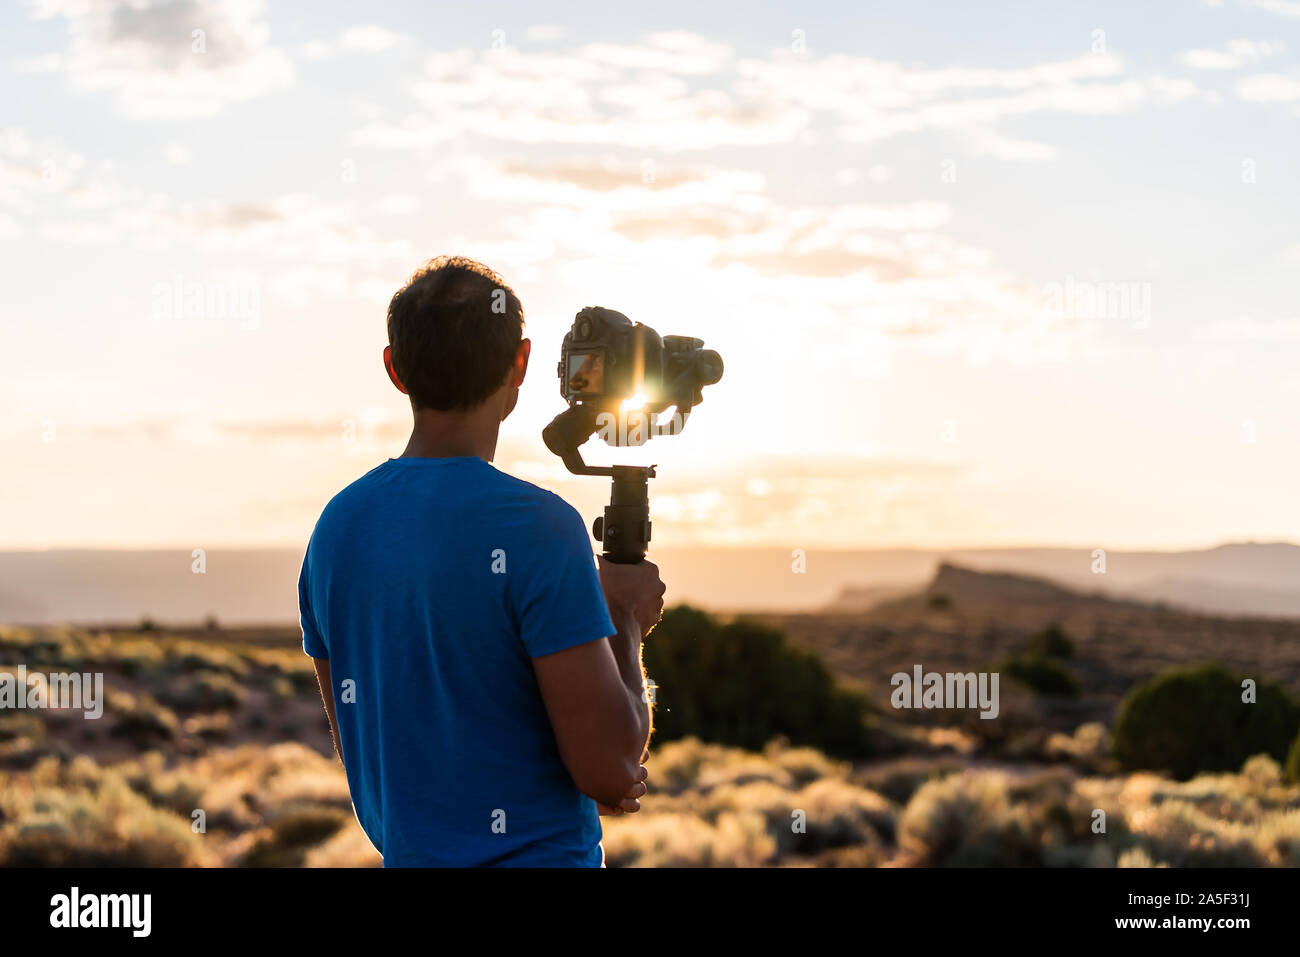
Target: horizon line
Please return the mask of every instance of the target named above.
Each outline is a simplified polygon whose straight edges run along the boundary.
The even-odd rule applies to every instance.
[[[949,545],[866,545],[857,547],[775,544],[739,545],[664,545],[656,548],[656,552],[709,551],[747,552],[770,550],[784,551],[791,547],[822,553],[891,552],[1034,551],[1090,551],[1101,548],[1107,552],[1169,554],[1207,551],[1236,546],[1276,547],[1281,546],[1300,548],[1300,542],[1286,540],[1224,539],[1211,544],[1106,547],[1095,542],[1084,544],[1048,543]],[[60,545],[17,547],[0,547],[0,555],[66,552],[103,552],[140,553],[186,551],[202,548],[206,551],[261,551],[306,550],[304,543],[198,546],[191,544],[109,545]]]

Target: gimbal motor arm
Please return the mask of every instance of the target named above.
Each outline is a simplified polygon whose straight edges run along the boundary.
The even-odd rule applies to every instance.
[[[612,480],[610,503],[593,524],[593,536],[603,544],[603,555],[607,560],[622,564],[634,564],[644,559],[651,536],[648,497],[648,480],[656,475],[655,466],[592,466],[584,463],[579,447],[597,431],[599,413],[589,406],[574,404],[559,415],[543,430],[543,439],[548,448],[560,458],[572,474],[594,476],[610,476]]]

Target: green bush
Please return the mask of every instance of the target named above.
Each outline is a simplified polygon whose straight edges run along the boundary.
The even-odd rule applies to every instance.
[[[792,745],[813,747],[839,757],[861,756],[868,748],[864,697],[836,687],[833,677],[817,656],[788,646],[781,631],[744,619],[721,625],[702,611],[682,606],[669,610],[645,644],[645,661],[648,675],[656,684],[656,740],[670,740],[695,735],[703,740],[759,750],[771,739],[782,734]]]
[[[1126,769],[1166,770],[1182,781],[1200,772],[1235,771],[1250,757],[1263,752],[1282,762],[1300,724],[1300,708],[1284,688],[1272,682],[1258,681],[1255,703],[1242,702],[1242,678],[1214,663],[1189,668],[1171,669],[1131,690],[1120,706],[1114,730],[1114,755]]]
[[[121,776],[90,764],[82,767],[51,761],[35,776],[43,782],[31,787],[0,786],[0,867],[153,867],[202,866],[205,862],[201,838],[192,832],[188,821],[168,811],[152,807],[145,798],[131,790]]]
[[[165,657],[164,651],[157,642],[152,640],[128,639],[111,643],[105,658],[105,663],[117,665],[125,675],[134,677],[151,676],[161,668]]]
[[[194,641],[178,641],[170,649],[167,658],[167,666],[172,672],[181,673],[206,670],[223,673],[234,678],[244,678],[249,672],[248,664],[238,654],[217,645],[207,645]]]
[[[1091,807],[1074,789],[1068,776],[1050,773],[1016,779],[999,771],[970,771],[926,782],[911,798],[898,820],[898,845],[912,864],[929,867],[1040,867],[1084,861],[1088,847],[1100,847],[1095,836],[1090,833]],[[1121,824],[1116,820],[1112,837],[1120,837]]]
[[[334,835],[346,822],[347,816],[336,808],[313,806],[291,806],[278,813],[268,828],[264,828],[239,863],[242,867],[300,867],[308,851]]]
[[[179,727],[179,723],[174,713],[148,695],[135,696],[129,693],[110,689],[106,693],[106,711],[116,717],[116,723],[110,733],[115,736],[131,738],[143,742],[159,739],[170,740],[176,737]]]
[[[1297,734],[1291,745],[1283,767],[1284,778],[1289,783],[1300,784],[1300,734]]]
[[[1043,695],[1074,698],[1079,697],[1080,685],[1076,678],[1056,659],[1036,654],[1027,653],[1005,660],[998,668],[999,672]]]
[[[1059,624],[1053,623],[1031,637],[1026,646],[1025,651],[1027,655],[1045,658],[1069,659],[1073,657],[1073,644]]]
[[[246,692],[236,681],[224,673],[203,670],[177,677],[159,691],[157,697],[162,704],[185,713],[218,711],[235,709],[245,700]]]

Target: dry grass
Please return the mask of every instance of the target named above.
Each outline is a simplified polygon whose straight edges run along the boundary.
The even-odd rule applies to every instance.
[[[967,730],[935,726],[899,730],[897,756],[852,766],[776,740],[759,753],[688,739],[656,745],[649,763],[650,789],[639,814],[603,819],[609,866],[1300,866],[1300,786],[1286,784],[1275,760],[1252,757],[1238,773],[1203,775],[1181,783],[1148,773],[1115,774],[1105,725],[1091,721],[1044,737],[1032,761],[998,756],[999,766],[976,767],[973,762],[990,759]],[[295,649],[212,645],[159,635],[0,627],[0,664],[74,668],[92,664],[105,672],[106,714],[101,724],[46,712],[0,712],[0,865],[271,866],[374,866],[380,860],[354,818],[344,774],[322,733],[314,739],[293,729],[308,716],[322,724],[311,664]]]
[[[168,768],[158,751],[132,761],[102,766],[83,756],[67,762],[46,757],[27,772],[0,775],[0,864],[11,866],[299,866],[311,859],[335,866],[367,866],[380,860],[358,829],[348,837],[355,823],[344,775],[337,762],[301,745],[287,742],[269,747],[247,745],[232,749],[218,749]]]
[[[609,866],[1300,866],[1300,787],[1284,785],[1272,758],[1255,757],[1237,774],[1204,775],[1182,783],[1149,774],[1082,777],[1060,768],[1018,773],[1006,770],[938,770],[901,804],[858,782],[863,772],[776,743],[760,754],[687,740],[665,744],[650,760],[650,791],[639,814],[604,819],[606,859]],[[190,759],[169,762],[160,751],[102,767],[87,757],[42,756],[29,769],[0,773],[0,864],[70,866],[373,866],[380,861],[353,816],[344,775],[336,761],[300,744],[217,748]],[[1105,832],[1094,831],[1098,811],[1105,811]]]
[[[873,776],[890,781],[887,769],[851,769],[774,745],[761,755],[688,740],[666,744],[649,763],[651,789],[639,814],[606,820],[606,854],[610,866],[836,866],[1295,866],[1300,863],[1300,788],[1284,786],[1276,762],[1264,755],[1250,759],[1239,774],[1206,775],[1181,783],[1150,775],[1081,777],[1064,768],[1018,771],[994,769],[958,771],[937,765],[901,805],[860,782]],[[1104,734],[1104,728],[1081,728],[1071,740],[1089,751]],[[790,768],[801,763],[818,771],[795,778]],[[924,768],[910,764],[898,773],[923,778]]]

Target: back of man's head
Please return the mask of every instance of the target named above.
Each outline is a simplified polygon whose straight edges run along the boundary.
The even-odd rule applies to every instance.
[[[512,289],[491,269],[465,257],[443,256],[426,263],[393,297],[388,307],[387,326],[393,368],[417,410],[463,411],[477,407],[502,386],[519,349],[524,321],[522,306]]]

